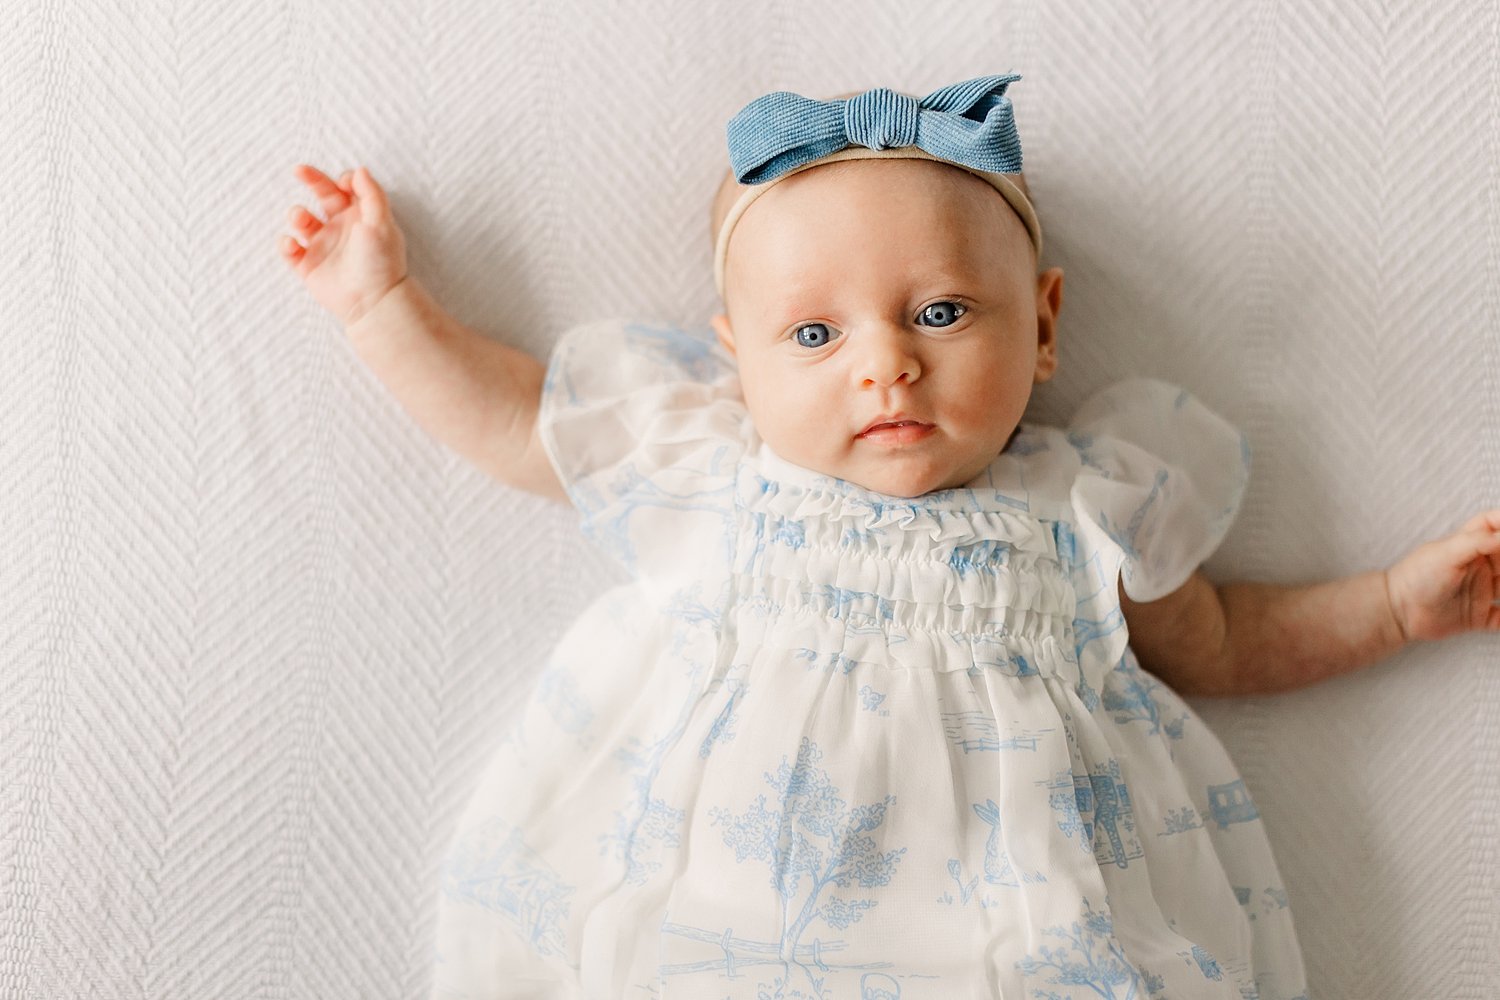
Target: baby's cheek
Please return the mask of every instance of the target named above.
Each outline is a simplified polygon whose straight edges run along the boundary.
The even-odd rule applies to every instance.
[[[956,425],[976,429],[990,425],[1003,418],[1008,409],[1002,402],[1003,388],[998,386],[970,385],[950,394],[946,402],[950,418]]]
[[[761,423],[760,415],[765,409],[762,388],[764,382],[756,366],[742,358],[739,365],[739,379],[742,396],[751,414],[752,420],[759,429]]]
[[[953,426],[964,430],[979,438],[987,439],[998,436],[1002,440],[1006,439],[1022,417],[1029,397],[1029,384],[1013,385],[1017,380],[997,372],[968,383],[947,394],[946,405]]]
[[[747,370],[742,365],[741,376],[742,391],[752,422],[758,434],[780,454],[783,448],[795,442],[805,408],[789,393],[786,381],[765,377],[763,373],[753,369]]]

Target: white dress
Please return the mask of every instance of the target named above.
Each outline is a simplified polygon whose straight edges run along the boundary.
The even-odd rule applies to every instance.
[[[991,466],[967,486],[912,499],[894,498],[793,465],[767,449],[749,422],[732,362],[710,334],[608,320],[570,330],[550,361],[540,418],[544,443],[589,535],[621,560],[633,582],[602,595],[561,638],[519,723],[504,738],[462,818],[443,871],[435,954],[436,998],[902,999],[1302,998],[1307,986],[1286,896],[1255,805],[1218,739],[1176,694],[1137,664],[1117,599],[1117,575],[1134,600],[1154,600],[1178,588],[1228,531],[1249,473],[1246,438],[1185,391],[1149,378],[1120,381],[1087,400],[1066,429],[1024,424]]]

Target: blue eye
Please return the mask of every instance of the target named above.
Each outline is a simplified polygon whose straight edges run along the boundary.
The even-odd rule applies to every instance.
[[[921,319],[930,321],[930,325],[941,327],[949,326],[953,323],[967,311],[966,307],[956,302],[944,301],[932,304],[924,308]]]
[[[814,348],[825,346],[833,339],[833,332],[823,323],[812,323],[798,328],[794,334],[794,339],[800,346]]]

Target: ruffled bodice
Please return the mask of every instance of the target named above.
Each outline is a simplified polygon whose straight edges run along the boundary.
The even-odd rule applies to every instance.
[[[909,499],[887,497],[790,465],[763,444],[742,466],[734,494],[740,525],[734,563],[734,599],[745,608],[738,620],[742,629],[754,629],[756,617],[816,616],[826,636],[830,622],[839,625],[842,657],[914,670],[968,670],[975,666],[1019,676],[1043,673],[1078,682],[1073,624],[1077,605],[1069,565],[1060,559],[1057,526],[1020,505],[1002,504],[994,492],[982,499],[965,490]]]

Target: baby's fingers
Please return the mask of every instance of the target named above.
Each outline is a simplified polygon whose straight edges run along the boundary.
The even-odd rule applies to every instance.
[[[284,234],[279,237],[277,247],[283,258],[291,265],[295,265],[302,260],[306,253],[306,249],[293,238]]]
[[[307,164],[299,164],[294,169],[294,173],[313,190],[326,217],[331,217],[348,206],[352,198],[348,191],[337,184],[320,170]]]
[[[375,225],[381,223],[388,217],[389,205],[385,192],[373,178],[365,167],[359,166],[352,174],[351,185],[360,209],[361,221],[368,225]]]
[[[1478,514],[1465,523],[1459,530],[1464,532],[1482,529],[1488,529],[1492,531],[1500,531],[1500,509],[1493,509]]]
[[[302,242],[307,243],[324,227],[324,223],[309,212],[302,206],[298,205],[288,210],[288,220]]]
[[[1495,556],[1500,553],[1500,531],[1481,529],[1462,530],[1432,543],[1432,554],[1444,566],[1459,569],[1467,567],[1477,558],[1484,557],[1493,565]]]

